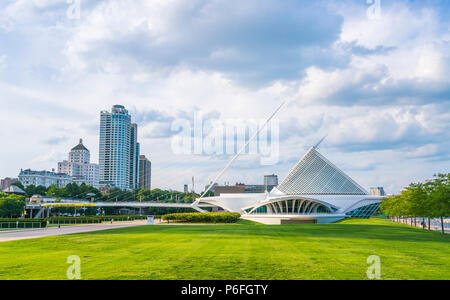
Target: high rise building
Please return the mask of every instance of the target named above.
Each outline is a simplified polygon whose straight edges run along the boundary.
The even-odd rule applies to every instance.
[[[149,190],[151,190],[151,162],[144,156],[146,155],[140,155],[139,158],[139,188],[145,188]]]
[[[130,182],[130,188],[133,189],[139,188],[139,165],[140,145],[137,141],[137,124],[132,123],[130,129],[130,174],[129,178]]]
[[[0,188],[2,191],[9,188],[12,184],[19,181],[18,178],[11,178],[7,177],[3,179],[2,179],[0,184]]]
[[[79,144],[72,148],[69,154],[69,161],[65,160],[58,163],[58,173],[66,174],[72,177],[73,182],[80,184],[84,183],[91,186],[98,188],[99,186],[99,165],[97,164],[90,163],[90,151],[83,145],[83,141],[84,140],[80,139]]]
[[[278,176],[274,174],[270,175],[265,175],[264,178],[264,182],[265,190],[269,191],[269,192],[275,187],[278,185]]]
[[[369,190],[369,194],[375,196],[384,196],[386,195],[383,187],[371,187]]]
[[[124,190],[133,189],[138,187],[139,155],[139,147],[137,141],[137,125],[131,123],[131,117],[123,105],[113,105],[111,112],[105,111],[101,111],[100,126],[100,143],[99,152],[100,174],[100,186],[108,185],[112,187],[116,187]]]

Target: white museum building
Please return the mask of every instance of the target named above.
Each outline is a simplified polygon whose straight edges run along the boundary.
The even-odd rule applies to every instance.
[[[241,213],[243,219],[251,220],[267,224],[325,223],[335,222],[348,217],[369,218],[379,209],[379,205],[384,197],[371,195],[362,187],[317,151],[316,147],[312,147],[280,184],[269,192],[254,194],[222,194],[218,196],[201,198],[198,206],[205,204],[216,206],[226,211]]]

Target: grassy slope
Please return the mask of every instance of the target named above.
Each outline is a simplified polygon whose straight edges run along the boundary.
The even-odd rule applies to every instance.
[[[67,266],[66,260],[69,255],[81,256],[82,279],[366,279],[367,257],[371,255],[380,255],[382,279],[450,279],[450,236],[418,229],[377,219],[365,220],[347,220],[338,224],[306,225],[260,226],[245,222],[240,225],[190,226],[145,226],[39,239],[0,243],[0,279],[65,279]]]

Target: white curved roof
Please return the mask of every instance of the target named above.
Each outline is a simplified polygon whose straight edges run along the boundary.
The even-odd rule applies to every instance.
[[[289,174],[277,188],[280,191],[286,194],[293,195],[301,194],[306,195],[368,195],[367,191],[358,184],[322,155],[313,147],[306,154],[292,170]]]

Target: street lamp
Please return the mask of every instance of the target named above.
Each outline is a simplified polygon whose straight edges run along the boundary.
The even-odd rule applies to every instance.
[[[91,202],[94,202],[94,198],[95,194],[93,193],[88,193],[86,196],[91,198]]]

